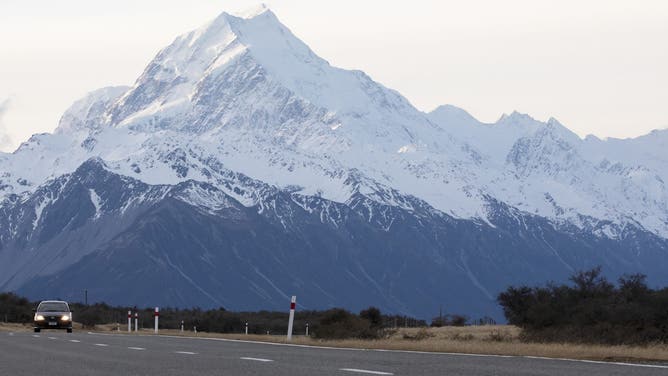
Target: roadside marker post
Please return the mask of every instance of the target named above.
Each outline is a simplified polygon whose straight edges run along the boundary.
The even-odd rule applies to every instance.
[[[135,332],[138,332],[138,312],[135,312]]]
[[[309,323],[306,323],[306,330],[305,334],[307,338],[309,335]]]
[[[159,307],[155,307],[154,316],[154,333],[158,333],[159,312]]]
[[[182,334],[184,330],[184,322],[185,321],[181,320],[181,325],[180,330]]]
[[[248,322],[246,322],[245,325],[245,335],[248,335]]]
[[[131,330],[131,320],[132,316],[131,311],[128,311],[128,331],[130,334]]]
[[[287,337],[287,341],[291,341],[292,337],[294,318],[295,311],[296,305],[296,296],[292,296],[291,299],[288,328]]]

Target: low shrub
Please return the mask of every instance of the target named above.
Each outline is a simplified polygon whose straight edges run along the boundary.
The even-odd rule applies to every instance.
[[[645,276],[639,274],[621,277],[616,287],[603,276],[599,267],[591,270],[577,273],[570,278],[572,285],[563,285],[549,284],[544,287],[511,287],[499,295],[498,300],[509,323],[523,328],[521,338],[527,341],[597,343],[616,345],[629,344],[668,343],[668,288],[657,290],[650,289],[645,282]]]

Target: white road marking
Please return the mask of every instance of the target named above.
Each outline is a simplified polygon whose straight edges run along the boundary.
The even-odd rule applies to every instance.
[[[196,355],[198,353],[193,352],[183,351],[175,351],[175,353],[180,354],[192,355]]]
[[[607,364],[623,366],[640,367],[651,368],[668,369],[668,365],[639,364],[632,363],[616,362],[597,361],[591,360],[576,360],[564,358],[554,358],[535,356],[524,356],[524,358],[533,359],[545,360],[568,361],[575,361],[584,363],[599,364]]]
[[[140,350],[138,351],[145,350],[145,348],[137,347],[128,347],[128,349],[135,350]]]
[[[373,374],[378,375],[393,375],[393,373],[377,371],[359,369],[345,368],[341,368],[340,371],[352,372],[357,373]]]
[[[475,354],[471,353],[435,352],[408,350],[373,349],[353,348],[310,345],[305,345],[246,340],[242,340],[207,337],[189,337],[169,335],[151,335],[139,334],[138,337],[156,337],[171,338],[185,340],[200,340],[240,343],[259,344],[271,346],[281,346],[301,348],[311,348],[344,351],[371,352],[381,352],[411,354],[419,354],[433,356],[481,357],[494,358],[520,358],[542,360],[550,360],[579,363],[586,363],[613,366],[622,366],[648,368],[668,369],[668,365],[661,365],[634,363],[615,362],[603,361],[585,360],[565,358],[536,357],[521,355]],[[88,334],[100,336],[122,336],[125,334],[118,334],[98,333],[88,332]]]
[[[244,360],[248,360],[262,362],[273,362],[273,360],[260,358],[246,357],[241,357],[240,359]]]
[[[41,336],[39,335],[33,335],[33,337],[38,338]]]
[[[82,341],[76,340],[68,340],[71,342],[75,343],[79,343]]]
[[[108,346],[107,344],[97,343],[93,345],[103,347],[108,347]]]
[[[15,333],[11,332],[7,335],[12,336],[14,336],[14,334]]]
[[[52,340],[56,340],[58,338],[54,337],[48,337],[48,339]]]

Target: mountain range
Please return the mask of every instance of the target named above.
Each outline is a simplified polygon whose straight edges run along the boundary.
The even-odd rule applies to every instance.
[[[385,311],[430,318],[443,309],[468,315],[502,317],[494,297],[509,285],[564,281],[572,272],[600,265],[607,276],[644,272],[652,285],[668,285],[668,189],[668,129],[631,139],[580,138],[552,117],[545,123],[514,111],[492,124],[481,123],[462,109],[447,104],[425,114],[397,92],[378,83],[363,72],[338,69],[316,55],[264,6],[240,16],[224,13],[198,29],[182,35],[158,53],[132,87],[108,87],[92,92],[68,108],[54,132],[34,135],[13,153],[0,153],[0,290],[15,291],[34,298],[53,297],[80,301],[85,288],[92,300],[115,304],[218,307],[237,310],[284,309],[290,295],[297,295],[300,309],[340,306],[354,310],[374,305]]]

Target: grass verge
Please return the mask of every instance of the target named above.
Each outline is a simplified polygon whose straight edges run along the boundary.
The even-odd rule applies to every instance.
[[[466,327],[418,328],[402,328],[395,331],[386,338],[379,340],[359,340],[355,339],[339,340],[320,340],[298,335],[293,336],[292,344],[348,348],[399,350],[493,355],[532,356],[603,361],[630,362],[668,362],[668,344],[652,344],[645,346],[614,346],[566,343],[522,343],[519,338],[520,330],[513,326],[468,326]],[[185,331],[160,329],[160,334],[165,335],[193,337],[205,337],[280,343],[287,343],[284,335],[229,334]],[[0,332],[32,332],[32,326],[23,324],[0,323]],[[116,325],[97,325],[92,331],[103,332],[116,332]],[[141,330],[139,334],[152,334],[152,330]],[[120,334],[127,334],[121,325]],[[75,324],[75,330],[81,326]]]

